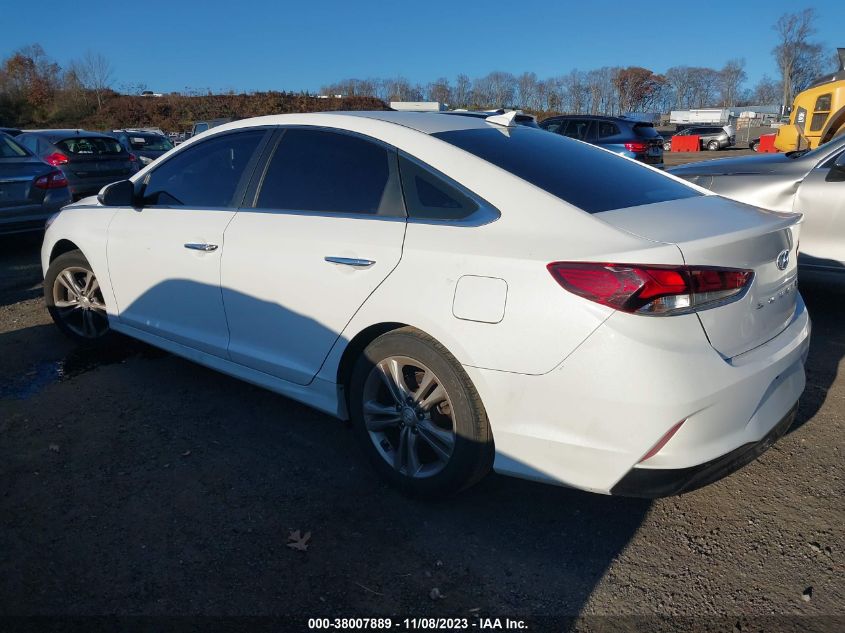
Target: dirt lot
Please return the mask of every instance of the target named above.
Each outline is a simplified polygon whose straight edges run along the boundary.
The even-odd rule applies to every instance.
[[[802,289],[815,323],[806,390],[792,431],[756,462],[717,484],[681,497],[652,501],[613,498],[493,476],[459,497],[439,504],[410,500],[383,486],[366,464],[345,425],[291,401],[141,345],[128,345],[101,355],[81,354],[52,326],[41,301],[36,239],[0,239],[0,615],[292,615],[280,631],[303,630],[306,617],[360,615],[483,617],[582,616],[578,630],[657,630],[658,622],[594,617],[633,615],[694,618],[663,622],[669,628],[693,628],[708,623],[716,630],[845,630],[845,463],[843,459],[845,322],[845,278],[802,275]],[[312,533],[307,552],[286,547],[292,530]],[[565,630],[569,625],[536,618],[531,630]]]

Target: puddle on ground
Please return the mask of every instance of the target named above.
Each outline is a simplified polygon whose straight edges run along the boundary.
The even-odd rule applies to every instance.
[[[75,350],[60,360],[46,361],[40,362],[8,381],[0,384],[0,399],[29,399],[51,384],[65,381],[101,366],[124,362],[131,357],[160,358],[168,353],[140,343],[129,341],[119,343],[103,349],[86,349],[82,348]]]

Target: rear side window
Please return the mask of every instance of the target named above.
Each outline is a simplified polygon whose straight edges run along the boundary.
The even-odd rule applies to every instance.
[[[167,151],[173,148],[173,145],[168,138],[157,135],[140,135],[130,134],[126,137],[130,147],[134,150],[145,151]]]
[[[102,156],[119,154],[124,152],[119,142],[115,139],[111,138],[89,137],[74,137],[58,141],[54,144],[62,150],[72,155],[85,156]]]
[[[405,201],[409,217],[421,219],[456,220],[465,218],[479,209],[478,205],[455,185],[450,183],[446,177],[432,169],[421,165],[400,155],[400,172]]]
[[[591,140],[595,139],[595,121],[591,120],[569,120],[566,129],[563,133],[567,137],[585,141]]]
[[[619,127],[614,123],[607,121],[598,121],[598,138],[605,138],[615,136],[620,133]]]
[[[554,120],[556,121],[544,121],[541,125],[542,128],[548,131],[558,133],[563,126],[565,126],[566,121]]]
[[[265,130],[252,130],[221,135],[201,142],[178,153],[152,171],[148,178],[144,191],[144,203],[149,205],[187,206],[192,207],[230,207],[239,204],[234,198],[252,156],[265,134]]]
[[[303,211],[395,215],[404,215],[396,165],[396,153],[383,146],[356,136],[322,130],[289,128],[285,131],[267,168],[256,202],[257,208]]]
[[[434,133],[434,136],[487,161],[587,212],[592,213],[699,196],[697,191],[660,173],[587,144],[575,143],[561,136],[527,128],[495,129],[487,128]]]
[[[8,136],[0,132],[0,158],[19,158],[28,156],[29,154],[26,150]]]

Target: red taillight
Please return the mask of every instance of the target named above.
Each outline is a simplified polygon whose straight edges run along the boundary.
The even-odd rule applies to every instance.
[[[57,170],[36,179],[34,186],[40,189],[52,189],[66,187],[68,182],[64,174],[61,171]]]
[[[625,144],[626,150],[636,153],[642,153],[647,151],[649,146],[647,142],[630,142]]]
[[[129,153],[129,161],[132,162],[137,162],[137,157],[133,153]]]
[[[57,166],[61,164],[66,164],[68,161],[68,157],[60,152],[54,152],[44,158],[45,162],[53,166]]]
[[[666,315],[683,313],[707,308],[726,301],[738,298],[753,278],[753,272],[745,270],[687,266],[649,266],[607,263],[553,262],[547,266],[550,273],[563,288],[579,296],[624,312],[652,315]]]

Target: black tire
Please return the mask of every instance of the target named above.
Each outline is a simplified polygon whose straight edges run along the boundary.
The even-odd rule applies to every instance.
[[[115,336],[108,324],[108,319],[105,313],[105,304],[99,286],[91,292],[91,299],[86,298],[84,307],[73,308],[57,305],[57,295],[67,289],[67,284],[62,284],[56,280],[65,273],[69,273],[79,281],[84,278],[86,270],[96,283],[96,277],[89,263],[80,250],[73,250],[58,256],[51,262],[44,280],[44,296],[48,311],[59,329],[67,336],[84,347],[100,347],[113,341]]]
[[[752,151],[757,152],[759,151],[759,141],[752,141],[749,146],[749,147]]]
[[[382,335],[368,345],[354,366],[349,386],[350,415],[355,433],[370,461],[382,477],[395,487],[408,494],[432,498],[454,494],[476,483],[491,470],[494,452],[493,439],[485,410],[478,394],[462,367],[447,349],[436,340],[415,328],[405,327]],[[374,380],[377,388],[388,394],[393,391],[380,382],[378,365],[400,357],[409,362],[402,369],[414,375],[414,362],[425,368],[419,372],[425,377],[427,369],[433,372],[437,384],[445,388],[453,433],[453,448],[447,460],[441,459],[437,465],[442,469],[426,477],[411,476],[400,470],[384,454],[386,437],[381,438],[378,448],[365,419],[364,406],[365,387],[368,394],[372,393]],[[430,448],[423,440],[423,429],[410,428],[413,424],[400,423],[403,429],[418,433],[415,445]],[[411,392],[414,385],[406,382],[405,387]],[[397,418],[403,419],[397,404]],[[402,432],[397,425],[396,432]],[[394,455],[400,451],[394,448]],[[387,443],[399,444],[391,440]]]
[[[714,140],[715,141],[710,141],[707,145],[707,149],[710,151],[718,151],[720,148],[719,142]]]

